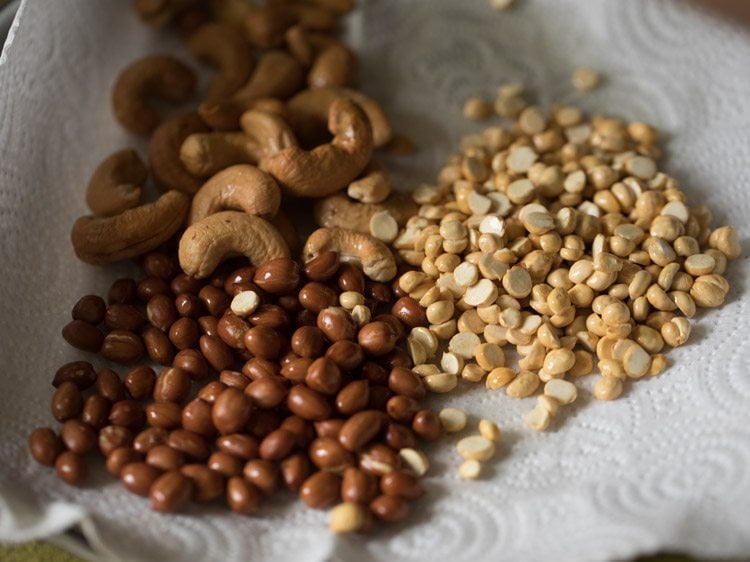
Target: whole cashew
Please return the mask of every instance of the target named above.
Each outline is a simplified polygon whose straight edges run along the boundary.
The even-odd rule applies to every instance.
[[[334,43],[323,48],[317,55],[307,75],[307,83],[310,88],[339,87],[353,86],[356,78],[356,58],[352,52],[342,44]]]
[[[97,265],[120,261],[139,256],[156,248],[173,236],[182,225],[187,214],[190,202],[189,197],[179,191],[171,190],[161,196],[157,201],[127,210],[116,216],[104,218],[97,218],[90,216],[81,217],[74,223],[71,234],[71,239],[76,255],[84,262]]]
[[[278,186],[271,176],[255,167],[248,165],[235,165],[221,171],[209,179],[194,196],[188,218],[188,224],[194,224],[208,216],[224,210],[238,210],[265,218],[271,218],[277,214],[281,201],[281,193]]]
[[[276,227],[288,246],[292,255],[297,255],[300,248],[300,239],[296,228],[290,218],[284,212],[280,211],[269,222]]]
[[[237,164],[256,164],[264,158],[272,155],[289,146],[297,146],[296,138],[282,117],[277,114],[259,110],[251,110],[244,113],[240,120],[244,132],[217,132],[194,134],[185,139],[180,150],[180,157],[187,170],[196,176],[205,177],[215,174],[227,167]]]
[[[134,9],[140,18],[147,24],[157,27],[162,27],[167,25],[180,13],[198,3],[200,0],[134,0],[133,5]]]
[[[186,137],[180,149],[180,159],[188,172],[199,177],[208,177],[229,166],[237,164],[254,164],[258,162],[259,148],[253,138],[243,132],[209,132],[207,133],[196,133]]]
[[[323,252],[330,251],[338,252],[341,260],[361,265],[363,272],[372,280],[381,282],[388,281],[394,278],[397,272],[397,268],[394,257],[387,246],[382,242],[367,234],[341,228],[320,228],[311,234],[305,244],[303,251],[303,260],[308,261]]]
[[[147,178],[148,170],[136,151],[129,149],[123,149],[112,154],[99,164],[91,177],[87,188],[86,199],[87,204],[93,213],[98,216],[109,216],[116,215],[139,204],[142,192],[141,186]]]
[[[246,256],[254,266],[272,259],[290,256],[290,252],[283,238],[276,228],[262,218],[235,211],[224,211],[209,216],[187,228],[180,240],[178,253],[180,264],[184,272],[195,277],[204,278],[210,275],[224,259],[235,256]]]
[[[338,88],[317,88],[303,90],[288,100],[286,105],[288,121],[303,146],[314,146],[327,136],[326,121],[331,103],[339,97],[346,97],[356,102],[364,110],[372,126],[374,143],[376,147],[380,147],[388,143],[392,136],[392,129],[388,117],[380,105],[375,101],[357,90]]]
[[[122,71],[115,82],[112,95],[112,103],[115,117],[122,126],[133,133],[148,133],[160,123],[159,113],[148,105],[151,97],[156,97],[175,102],[185,101],[192,95],[197,78],[191,69],[174,57],[163,55],[155,55],[143,58],[131,64]]]
[[[246,83],[253,69],[254,60],[251,54],[251,48],[242,35],[236,28],[228,24],[208,23],[203,25],[189,37],[188,46],[197,58],[207,61],[219,68],[211,83],[206,98],[210,100],[222,99],[233,94]]]
[[[245,111],[252,108],[253,103],[260,98],[271,98],[286,99],[297,91],[304,82],[304,73],[300,64],[289,54],[283,51],[274,50],[266,52],[259,60],[255,69],[247,83],[230,98],[219,101],[206,101],[200,105],[198,111],[205,122],[215,129],[226,130],[236,129],[240,116]]]
[[[367,166],[360,177],[354,181],[350,183],[347,189],[347,194],[353,199],[362,203],[380,203],[386,200],[392,191],[392,186],[390,177],[377,160],[373,158]]]
[[[304,80],[302,69],[297,61],[290,55],[284,51],[278,50],[273,50],[265,53],[259,60],[255,70],[246,84],[234,94],[233,99],[241,102],[250,103],[257,99],[269,97],[273,98],[286,99],[298,90]]]
[[[206,132],[208,128],[196,113],[185,113],[171,118],[162,123],[153,133],[149,145],[149,165],[158,186],[165,190],[174,189],[190,194],[195,193],[201,186],[201,180],[190,173],[180,159],[180,150],[184,140],[191,134]]]
[[[284,35],[287,29],[295,23],[295,17],[287,10],[274,6],[252,6],[246,13],[243,21],[243,25],[246,38],[252,45],[264,49],[278,48],[284,41]]]
[[[315,202],[313,213],[316,224],[322,227],[336,227],[349,228],[361,232],[369,232],[369,223],[371,216],[378,212],[387,211],[394,217],[399,226],[404,226],[409,218],[417,213],[417,206],[409,195],[397,192],[393,192],[384,202],[375,204],[367,204],[354,201],[342,193],[335,194],[328,197],[322,198]]]
[[[373,147],[371,127],[366,115],[356,104],[342,97],[330,105],[328,127],[334,137],[331,143],[319,146],[309,152],[297,147],[288,147],[261,162],[261,168],[269,172],[289,194],[299,197],[321,197],[332,193],[342,188],[359,175],[371,158]]]

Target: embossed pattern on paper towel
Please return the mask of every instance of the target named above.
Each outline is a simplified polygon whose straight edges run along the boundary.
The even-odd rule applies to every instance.
[[[663,376],[633,385],[616,403],[596,403],[586,391],[560,424],[544,435],[532,435],[518,418],[531,404],[479,389],[447,398],[471,413],[496,419],[506,431],[501,452],[483,480],[467,484],[456,479],[457,461],[449,438],[429,448],[435,467],[427,481],[429,499],[420,503],[405,529],[379,531],[370,538],[327,536],[324,514],[304,509],[290,497],[271,503],[260,518],[239,518],[218,507],[165,517],[148,511],[146,500],[129,495],[102,470],[93,474],[91,487],[68,488],[30,460],[24,443],[31,427],[48,423],[49,381],[57,365],[78,356],[58,337],[71,305],[81,293],[104,291],[115,274],[77,264],[67,239],[71,221],[83,211],[83,186],[93,165],[114,148],[144,144],[120,131],[110,116],[108,91],[118,69],[145,52],[181,52],[178,43],[141,26],[129,13],[128,2],[93,0],[28,0],[0,71],[0,258],[5,265],[0,310],[4,366],[0,386],[0,489],[11,510],[0,514],[0,539],[18,535],[16,512],[53,501],[76,502],[92,515],[98,540],[111,552],[126,559],[323,560],[603,560],[663,549],[678,549],[700,555],[740,555],[750,550],[750,427],[747,322],[747,261],[731,264],[729,305],[698,318],[692,343],[670,354],[672,365]],[[510,12],[492,13],[485,0],[370,0],[352,18],[348,33],[361,52],[364,89],[386,104],[400,130],[413,136],[422,150],[412,159],[389,159],[403,187],[429,179],[462,134],[477,127],[462,120],[460,106],[466,97],[478,92],[490,97],[499,82],[521,78],[544,104],[557,99],[656,123],[667,134],[668,169],[680,179],[691,199],[711,205],[719,222],[733,222],[746,239],[750,177],[750,35],[677,2],[661,0],[520,0]],[[604,70],[605,86],[584,97],[567,85],[571,71],[582,64]]]

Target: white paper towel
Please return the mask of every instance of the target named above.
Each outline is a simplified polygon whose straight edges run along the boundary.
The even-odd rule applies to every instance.
[[[426,481],[429,497],[417,504],[405,528],[380,530],[370,537],[330,537],[325,529],[325,514],[303,508],[291,495],[269,503],[261,517],[243,518],[218,507],[165,516],[150,512],[146,500],[131,495],[99,469],[84,489],[68,487],[30,459],[25,441],[32,427],[49,424],[50,379],[58,365],[83,355],[66,346],[59,334],[77,297],[88,292],[103,294],[119,272],[84,266],[75,259],[67,237],[71,223],[84,210],[84,186],[94,166],[114,149],[143,145],[113,123],[108,92],[119,69],[146,53],[171,52],[190,60],[177,42],[141,25],[130,13],[129,2],[114,0],[26,0],[0,63],[0,253],[4,276],[0,298],[2,369],[0,375],[0,541],[49,536],[88,514],[84,530],[98,550],[126,559],[191,560],[552,560],[607,560],[668,548],[703,556],[739,556],[750,552],[750,394],[746,259],[731,264],[728,276],[732,286],[727,306],[699,317],[689,344],[669,355],[672,364],[663,376],[634,383],[616,403],[599,403],[585,391],[546,434],[532,434],[519,418],[535,399],[516,401],[481,388],[467,388],[439,400],[498,421],[504,430],[503,446],[482,480],[468,483],[457,479],[458,460],[449,437],[430,447],[434,467]],[[487,0],[370,0],[352,16],[348,33],[360,52],[364,89],[385,104],[400,131],[410,134],[421,147],[417,157],[388,160],[405,188],[429,179],[463,133],[476,128],[461,119],[462,101],[477,92],[491,97],[499,82],[521,78],[544,104],[558,100],[657,124],[668,139],[667,169],[681,181],[692,202],[704,202],[714,210],[717,222],[738,225],[744,243],[748,234],[750,158],[750,35],[675,0],[520,0],[511,12],[491,12]],[[601,89],[583,96],[568,86],[571,71],[582,64],[602,70],[606,81]]]

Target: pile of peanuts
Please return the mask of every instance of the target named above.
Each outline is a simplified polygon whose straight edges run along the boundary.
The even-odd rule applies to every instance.
[[[600,376],[593,390],[596,399],[617,399],[627,381],[660,374],[667,365],[664,348],[684,345],[691,332],[690,320],[699,307],[716,308],[724,303],[729,287],[724,275],[728,261],[741,255],[738,235],[731,225],[711,229],[712,213],[703,205],[689,207],[676,179],[658,170],[657,130],[647,124],[597,115],[588,120],[576,107],[553,105],[548,113],[524,102],[520,84],[500,87],[500,100],[512,99],[514,122],[510,127],[494,126],[463,138],[460,153],[451,155],[439,173],[436,184],[418,186],[412,197],[421,207],[396,236],[392,246],[403,261],[420,269],[401,274],[397,291],[424,306],[429,327],[414,328],[408,336],[409,351],[428,390],[444,394],[456,388],[459,379],[485,383],[490,390],[505,387],[508,397],[525,398],[542,390],[535,407],[524,416],[527,425],[544,431],[561,408],[574,402],[579,394],[575,380],[598,369]],[[520,357],[517,369],[506,364],[505,348],[511,344]]]
[[[76,304],[62,335],[73,347],[96,354],[113,363],[131,365],[122,376],[106,366],[97,369],[87,360],[64,364],[55,374],[51,413],[62,425],[58,434],[51,428],[36,429],[30,436],[31,455],[43,465],[54,466],[60,478],[71,485],[85,482],[89,452],[98,450],[106,460],[106,469],[131,492],[149,497],[154,510],[175,512],[192,500],[201,503],[224,497],[230,509],[243,514],[258,513],[262,499],[282,487],[297,492],[308,507],[323,508],[337,504],[330,518],[334,532],[365,531],[374,518],[397,523],[408,514],[408,503],[424,494],[419,479],[429,468],[425,455],[415,448],[417,439],[432,441],[442,434],[439,417],[419,405],[426,392],[421,379],[409,369],[412,361],[398,345],[407,333],[401,321],[387,312],[391,296],[389,286],[366,280],[360,269],[340,262],[336,253],[326,252],[302,267],[286,257],[255,266],[228,262],[205,282],[185,275],[168,253],[150,253],[143,259],[144,279],[119,279],[113,283],[106,300],[94,295],[83,296]],[[163,367],[158,374],[148,364],[137,364],[144,356]]]

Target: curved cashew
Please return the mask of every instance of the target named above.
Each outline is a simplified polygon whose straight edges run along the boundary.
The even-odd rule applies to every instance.
[[[219,68],[212,81],[206,96],[208,100],[220,99],[232,95],[246,83],[253,69],[254,60],[251,54],[251,48],[242,35],[236,28],[228,24],[208,23],[203,25],[189,37],[188,45],[194,55],[199,59],[206,60]]]
[[[275,6],[251,6],[244,17],[243,26],[246,38],[252,45],[264,49],[278,48],[284,41],[284,35],[287,29],[295,23],[295,18],[289,11]]]
[[[227,167],[238,164],[254,164],[258,162],[259,148],[253,138],[243,132],[209,132],[192,134],[185,138],[180,149],[180,159],[187,170],[195,176],[206,177],[213,175]]]
[[[137,206],[140,202],[142,191],[140,186],[146,181],[148,170],[136,151],[131,149],[123,149],[112,154],[99,164],[91,177],[87,188],[86,199],[87,204],[93,213],[98,216],[110,216],[118,214],[130,208]]]
[[[258,265],[272,259],[290,256],[290,251],[281,235],[276,228],[262,218],[235,211],[224,211],[208,216],[199,222],[188,227],[180,240],[178,254],[181,267],[186,274],[200,278],[208,277],[225,258],[241,255],[247,257],[253,265]]]
[[[305,244],[303,251],[303,260],[308,261],[323,252],[330,251],[338,252],[341,260],[360,264],[363,271],[371,280],[382,282],[391,280],[397,274],[397,268],[394,257],[387,246],[382,242],[367,234],[341,228],[320,228],[311,234]]]
[[[280,211],[269,222],[276,227],[288,246],[292,255],[297,255],[300,248],[300,239],[296,228],[290,218],[286,214]]]
[[[359,178],[349,184],[347,189],[347,193],[351,198],[363,203],[380,203],[386,200],[391,193],[392,187],[390,177],[377,160],[372,159]]]
[[[235,165],[221,171],[209,179],[194,196],[188,218],[188,224],[194,224],[208,216],[223,210],[240,210],[250,214],[268,218],[275,216],[279,209],[281,201],[281,193],[278,186],[271,176],[255,167],[248,165]]]
[[[392,136],[392,129],[388,117],[382,108],[375,100],[356,90],[340,88],[317,88],[304,90],[289,99],[286,105],[288,121],[303,146],[314,146],[327,136],[326,121],[330,104],[339,97],[345,97],[354,101],[364,110],[372,126],[374,143],[377,148],[389,142]]]
[[[300,64],[289,54],[283,51],[276,50],[266,52],[259,60],[253,73],[247,83],[230,98],[219,101],[206,101],[200,105],[198,111],[205,122],[215,129],[226,130],[236,129],[240,117],[243,112],[252,108],[253,103],[260,98],[271,98],[286,99],[297,91],[304,82],[304,73]]]
[[[133,5],[134,9],[140,18],[147,24],[157,27],[162,27],[168,24],[183,11],[191,7],[199,2],[199,0],[134,0]]]
[[[310,88],[337,87],[344,87],[353,85],[356,77],[356,57],[348,48],[341,44],[332,44],[322,49],[316,57],[307,75],[307,83]]]
[[[185,194],[175,190],[171,190],[164,194],[155,202],[129,209],[118,215],[106,218],[97,218],[89,216],[80,217],[73,225],[71,239],[76,255],[84,262],[97,265],[121,261],[141,255],[156,248],[173,236],[182,225],[189,208],[190,200]]]
[[[417,206],[410,196],[402,193],[394,192],[384,202],[376,204],[366,204],[354,201],[342,193],[319,199],[315,204],[313,213],[316,224],[322,227],[336,227],[349,228],[361,232],[369,232],[369,220],[377,212],[387,211],[392,215],[400,227],[405,225],[409,218],[417,213]]]
[[[256,109],[245,112],[240,119],[244,132],[217,132],[194,134],[185,139],[180,150],[180,157],[185,167],[191,174],[202,177],[211,176],[230,166],[238,164],[256,164],[264,158],[272,155],[289,146],[297,146],[296,138],[282,117],[277,114]]]
[[[185,101],[192,95],[197,78],[191,69],[174,57],[163,55],[155,55],[143,58],[126,67],[117,78],[112,93],[112,103],[115,117],[122,126],[133,133],[148,133],[160,123],[159,113],[148,105],[151,97],[157,97],[176,102]]]
[[[334,137],[331,143],[319,146],[309,152],[297,147],[288,147],[261,162],[261,168],[269,172],[289,194],[299,197],[321,197],[332,193],[342,188],[359,175],[371,158],[373,147],[371,127],[365,114],[357,105],[349,100],[343,98],[335,100],[330,106],[328,126]]]
[[[154,177],[158,186],[164,190],[175,189],[190,194],[194,193],[201,187],[201,180],[189,173],[180,159],[180,148],[185,138],[194,133],[204,132],[209,129],[195,113],[186,113],[170,118],[163,123],[153,132],[149,145],[149,163]]]

